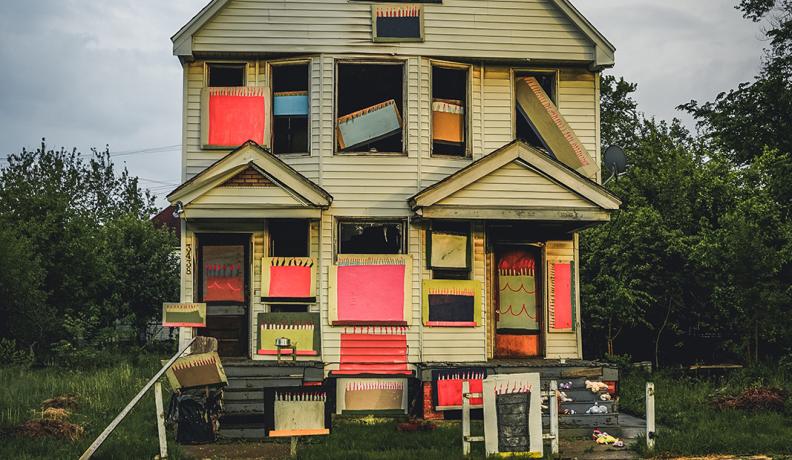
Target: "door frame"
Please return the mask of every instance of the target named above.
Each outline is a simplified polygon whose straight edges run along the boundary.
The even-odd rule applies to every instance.
[[[243,324],[240,331],[239,339],[242,344],[243,350],[241,357],[250,357],[250,322],[252,307],[251,287],[254,277],[252,259],[251,260],[253,234],[244,232],[203,232],[195,234],[197,245],[197,268],[195,272],[194,291],[199,302],[203,302],[204,267],[203,262],[203,247],[208,245],[225,246],[242,245],[244,249],[243,265],[244,269],[244,302],[222,301],[213,301],[207,302],[207,326],[210,316],[226,317],[243,316]],[[223,307],[240,307],[244,309],[243,315],[225,314],[221,312],[216,313],[212,311]]]
[[[546,303],[545,268],[546,264],[545,259],[546,254],[544,242],[508,241],[503,241],[491,241],[487,246],[488,253],[487,258],[490,262],[490,268],[488,272],[487,287],[490,294],[488,313],[491,319],[487,332],[489,336],[488,343],[492,344],[488,354],[488,359],[545,359],[546,353],[545,312]],[[498,291],[497,287],[498,279],[497,271],[498,257],[503,248],[530,248],[536,257],[535,262],[535,282],[537,294],[537,307],[538,329],[535,333],[538,337],[538,354],[533,357],[522,357],[508,358],[496,356],[496,336],[497,332],[496,309]]]

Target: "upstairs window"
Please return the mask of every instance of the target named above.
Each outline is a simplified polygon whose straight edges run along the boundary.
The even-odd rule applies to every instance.
[[[432,69],[432,124],[433,140],[432,153],[438,155],[447,155],[463,157],[467,155],[467,143],[468,84],[469,72],[467,68],[435,66]]]
[[[339,63],[337,69],[337,109],[336,140],[338,153],[400,153],[404,152],[403,119],[404,66],[400,63],[382,63],[374,64],[352,63]]]
[[[271,68],[273,100],[273,150],[274,154],[309,153],[309,64],[305,63],[274,64]]]
[[[516,121],[516,138],[526,143],[543,149],[549,152],[549,148],[542,139],[535,128],[531,123],[530,119],[527,113],[521,108],[519,103],[515,103],[516,111],[515,117]],[[536,78],[542,88],[553,103],[557,105],[556,95],[557,77],[555,72],[517,72],[515,75],[515,81],[528,77],[532,77]]]
[[[239,87],[246,86],[246,77],[245,79],[246,64],[208,64],[208,87]]]
[[[309,225],[307,220],[276,219],[269,221],[270,247],[270,253],[271,257],[309,257]]]
[[[406,246],[405,225],[403,221],[341,221],[338,226],[338,254],[404,254]]]

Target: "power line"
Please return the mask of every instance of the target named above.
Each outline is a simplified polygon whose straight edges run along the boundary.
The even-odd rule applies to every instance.
[[[145,154],[162,153],[180,151],[182,146],[181,144],[176,144],[172,145],[162,146],[139,149],[135,149],[123,151],[120,151],[116,153],[110,153],[110,157],[128,156],[133,155]],[[0,161],[7,161],[10,156],[16,154],[10,154],[0,157]]]

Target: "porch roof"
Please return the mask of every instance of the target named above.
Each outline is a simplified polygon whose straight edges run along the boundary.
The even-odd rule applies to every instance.
[[[410,208],[419,216],[427,218],[452,219],[515,220],[580,222],[602,222],[610,220],[610,213],[620,207],[621,201],[601,185],[583,176],[539,150],[520,141],[515,141],[478,160],[441,181],[423,190],[409,199]]]
[[[333,196],[268,151],[252,141],[248,141],[181,185],[167,196],[172,204],[181,206],[184,218],[267,218],[288,217],[319,218],[322,209],[327,209],[332,203]]]

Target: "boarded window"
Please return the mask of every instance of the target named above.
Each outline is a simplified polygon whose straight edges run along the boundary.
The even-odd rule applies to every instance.
[[[299,64],[272,65],[273,116],[273,150],[275,154],[304,153],[309,152],[309,64]]]
[[[238,87],[246,85],[245,76],[246,64],[208,64],[208,86],[213,87]]]
[[[338,254],[403,254],[405,247],[405,230],[404,222],[398,221],[368,222],[357,221],[353,222],[339,222],[338,233]]]
[[[206,244],[201,246],[201,301],[209,303],[243,304],[246,300],[247,272],[246,267],[246,249],[244,245],[238,244]]]
[[[309,257],[309,225],[307,220],[274,219],[269,221],[270,247],[270,255],[273,257]]]
[[[402,64],[365,64],[343,63],[338,65],[337,74],[338,85],[337,90],[337,119],[336,133],[338,152],[368,152],[372,153],[383,152],[403,152],[403,77],[404,68]]]
[[[434,66],[432,70],[432,120],[433,142],[433,154],[459,156],[465,156],[467,152],[468,76],[468,68],[450,68]]]
[[[466,222],[453,222],[433,221],[427,232],[427,241],[426,245],[427,251],[427,268],[432,269],[432,279],[461,280],[470,279],[471,268],[470,224]]]
[[[521,109],[519,104],[515,104],[516,109],[516,131],[517,139],[550,152],[549,148],[540,136],[535,128],[531,123],[529,116]],[[520,72],[515,74],[515,80],[527,77],[532,77],[536,78],[542,88],[554,103],[556,103],[556,73],[542,73]]]

